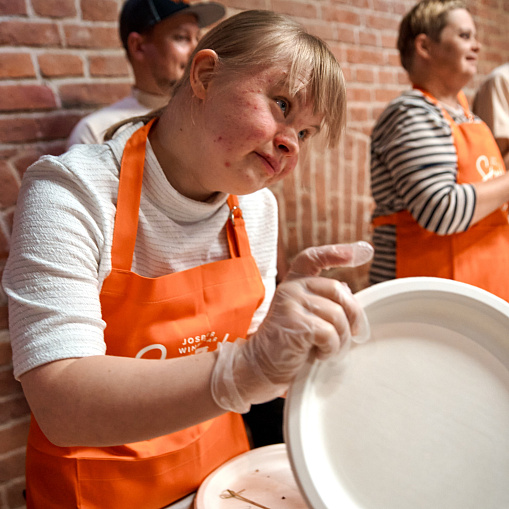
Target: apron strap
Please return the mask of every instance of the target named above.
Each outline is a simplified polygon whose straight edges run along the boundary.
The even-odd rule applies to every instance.
[[[149,123],[137,130],[127,142],[122,156],[116,212],[113,236],[112,255],[112,267],[117,269],[130,271],[136,242],[145,157],[146,143],[149,130],[156,119],[152,119]],[[232,258],[251,255],[249,242],[237,196],[230,194],[227,200],[230,211],[227,223],[227,235],[230,254]]]
[[[375,228],[386,225],[390,225],[399,226],[407,224],[412,224],[416,223],[416,221],[408,210],[402,210],[386,215],[377,217],[372,220],[371,225]]]
[[[456,124],[451,116],[448,112],[439,102],[434,96],[425,90],[419,87],[414,85],[413,88],[420,91],[434,104],[441,109],[442,113],[447,120],[451,127]],[[457,99],[459,104],[462,108],[467,119],[471,122],[474,120],[474,117],[470,110],[468,102],[466,96],[461,89],[457,95]]]
[[[397,224],[398,212],[396,212],[389,215],[375,217],[372,221],[372,226],[375,228],[385,225],[395,225]]]
[[[156,119],[152,119],[149,123],[139,129],[130,137],[125,146],[121,163],[116,213],[113,236],[112,255],[112,267],[128,271],[131,269],[137,233],[139,212],[145,155],[146,142],[149,130]]]
[[[251,254],[249,242],[241,209],[240,209],[237,195],[229,195],[227,202],[230,209],[230,212],[227,223],[227,235],[230,252],[230,256],[234,258],[246,256],[250,256]]]

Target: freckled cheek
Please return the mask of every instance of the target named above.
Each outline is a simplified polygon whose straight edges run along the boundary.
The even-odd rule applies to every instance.
[[[243,135],[245,140],[249,142],[257,141],[261,141],[265,142],[269,138],[273,137],[276,129],[273,119],[268,117],[258,117],[253,119],[243,130],[244,134]]]

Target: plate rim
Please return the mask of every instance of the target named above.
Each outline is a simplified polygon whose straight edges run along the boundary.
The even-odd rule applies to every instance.
[[[252,458],[253,457],[267,455],[267,452],[283,456],[288,457],[288,451],[285,443],[280,443],[276,444],[272,444],[251,449],[230,459],[215,469],[203,480],[198,489],[195,496],[193,508],[196,509],[204,509],[203,503],[207,501],[203,499],[209,494],[206,493],[207,489],[211,484],[215,477],[225,470],[231,467],[232,464],[240,462],[248,457]]]
[[[293,382],[287,394],[284,411],[284,434],[288,456],[294,476],[304,498],[313,509],[329,509],[313,482],[309,469],[306,465],[306,456],[303,443],[304,438],[297,439],[302,433],[300,412],[295,407],[300,405],[300,401],[305,397],[310,380],[323,363],[315,363],[312,355]],[[504,316],[509,322],[509,303],[483,289],[461,282],[441,278],[425,277],[410,277],[391,280],[379,283],[360,290],[355,295],[363,307],[367,307],[398,295],[408,293],[439,292],[459,297],[464,301],[474,301],[478,304],[482,303],[486,309],[492,309]],[[348,509],[363,509],[355,501],[351,500]]]

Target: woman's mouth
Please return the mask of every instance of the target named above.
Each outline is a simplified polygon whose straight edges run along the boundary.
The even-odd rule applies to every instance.
[[[261,153],[255,152],[255,153],[261,161],[264,166],[266,171],[269,176],[273,176],[279,174],[281,170],[281,166],[279,162],[273,157],[268,154]]]

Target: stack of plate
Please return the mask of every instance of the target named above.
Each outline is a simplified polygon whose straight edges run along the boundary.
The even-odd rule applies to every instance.
[[[228,488],[267,508],[360,509],[509,509],[509,304],[484,291],[462,283],[432,278],[406,278],[376,285],[356,294],[366,311],[372,330],[371,341],[354,345],[343,360],[315,361],[309,363],[293,384],[287,398],[285,414],[285,433],[289,463],[284,444],[251,451],[232,460],[210,476],[199,490],[195,504],[197,509],[242,508],[251,506],[237,499],[219,498]]]

